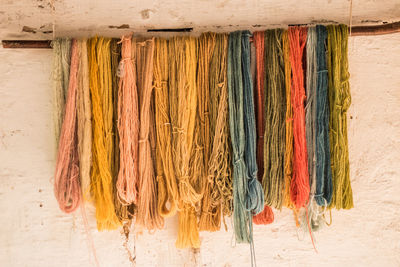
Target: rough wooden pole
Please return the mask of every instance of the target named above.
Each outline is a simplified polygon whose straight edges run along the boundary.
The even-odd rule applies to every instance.
[[[353,26],[351,29],[351,36],[368,36],[389,34],[396,33],[400,32],[400,20],[399,22],[389,23],[380,25],[366,26]],[[51,40],[3,40],[2,42],[3,48],[21,48],[50,49],[51,47]],[[153,31],[158,31],[156,30],[150,30]]]

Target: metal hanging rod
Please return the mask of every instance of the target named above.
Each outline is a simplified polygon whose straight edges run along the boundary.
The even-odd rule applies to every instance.
[[[351,37],[356,36],[365,36],[382,35],[396,33],[400,32],[400,21],[396,22],[379,25],[367,26],[355,26],[351,27]],[[40,49],[51,49],[51,40],[2,40],[3,48],[27,48],[27,49],[31,48]],[[154,31],[156,30],[151,30]]]

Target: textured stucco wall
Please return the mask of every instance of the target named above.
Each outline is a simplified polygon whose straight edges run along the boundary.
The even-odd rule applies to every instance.
[[[352,186],[354,194],[355,208],[349,211],[333,211],[333,223],[316,234],[318,254],[314,253],[308,234],[297,233],[291,213],[287,209],[276,213],[275,223],[267,226],[255,226],[255,246],[258,266],[400,266],[400,121],[400,34],[383,36],[351,38],[349,45],[352,103],[349,114],[349,136]],[[55,159],[51,114],[52,109],[51,98],[52,92],[50,78],[52,54],[50,50],[8,50],[0,48],[0,249],[0,266],[90,266],[93,261],[89,255],[82,219],[79,212],[74,215],[66,215],[61,212],[53,195],[52,178]],[[152,235],[146,233],[136,238],[137,266],[192,266],[195,259],[200,266],[249,266],[250,257],[248,245],[232,245],[232,229],[215,233],[201,233],[202,246],[197,257],[187,250],[177,251],[174,246],[176,234],[177,218],[167,220],[165,229]],[[94,209],[88,206],[89,223],[101,266],[130,266],[123,247],[123,237],[119,231],[98,233],[95,228]]]

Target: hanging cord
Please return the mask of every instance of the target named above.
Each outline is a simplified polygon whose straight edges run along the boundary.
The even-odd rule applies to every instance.
[[[156,128],[157,140],[157,144],[156,148],[157,152],[157,174],[158,196],[158,212],[164,217],[169,217],[174,215],[178,209],[179,193],[173,164],[172,151],[172,136],[169,106],[168,73],[169,73],[168,50],[168,41],[164,39],[156,38],[155,43],[154,68],[155,103]]]
[[[69,89],[66,104],[64,120],[62,126],[57,157],[54,184],[54,190],[57,201],[61,210],[67,213],[71,213],[77,209],[81,201],[81,191],[79,178],[79,163],[76,122],[76,101],[77,79],[79,64],[79,57],[77,43],[74,39],[72,43],[72,62],[71,67]]]
[[[265,87],[264,83],[265,75],[265,36],[264,32],[255,32],[253,35],[253,41],[255,48],[256,54],[255,58],[256,64],[256,80],[254,94],[256,107],[255,110],[256,122],[257,142],[256,153],[257,157],[258,177],[258,181],[262,183],[263,178],[264,174],[264,143],[265,121]],[[274,215],[272,209],[267,205],[265,205],[263,211],[257,215],[253,216],[253,222],[256,224],[268,224],[272,223],[274,219]]]
[[[112,134],[113,122],[112,88],[111,65],[110,39],[106,38],[100,38],[94,37],[88,42],[90,87],[92,106],[93,143],[92,152],[93,157],[92,164],[91,179],[92,183],[91,188],[95,203],[96,208],[97,228],[100,230],[109,230],[117,228],[121,224],[115,212],[113,193],[112,175],[113,149],[113,138]]]
[[[306,43],[307,33],[307,28],[303,27],[290,27],[289,30],[290,58],[292,70],[292,87],[291,96],[294,116],[293,121],[294,148],[293,167],[293,175],[290,192],[291,200],[295,205],[296,209],[299,209],[306,206],[308,202],[310,189],[309,186],[309,179],[307,159],[307,154],[305,130],[305,118],[304,103],[306,99],[304,87],[302,62],[303,52]]]
[[[332,167],[332,173],[333,191],[332,200],[329,207],[339,209],[349,209],[353,208],[353,198],[350,180],[347,128],[347,111],[351,103],[351,99],[349,83],[348,60],[348,27],[345,25],[330,25],[327,27],[328,35],[327,40],[328,46],[327,53],[328,85],[328,93],[330,109],[329,131],[330,139],[330,151]]]
[[[263,184],[266,204],[281,210],[283,200],[284,172],[285,134],[285,105],[280,103],[285,103],[285,83],[284,62],[282,50],[282,38],[283,30],[279,29],[267,30],[265,34],[265,43],[266,81],[266,102],[264,144],[264,169]]]
[[[151,154],[151,147],[149,138],[151,125],[151,104],[153,72],[154,38],[141,42],[134,41],[133,43],[136,44],[137,76],[137,84],[139,95],[140,113],[139,150],[139,190],[140,194],[137,202],[138,210],[136,217],[136,222],[137,226],[145,228],[149,230],[161,229],[165,222],[158,212],[157,207],[157,188],[154,171],[154,166]]]

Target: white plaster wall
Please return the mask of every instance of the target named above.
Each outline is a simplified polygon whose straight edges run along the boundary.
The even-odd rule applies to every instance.
[[[352,102],[349,114],[349,133],[351,172],[355,208],[349,211],[333,211],[333,223],[316,234],[318,254],[314,252],[308,235],[298,237],[292,215],[288,210],[275,213],[275,222],[267,226],[255,226],[254,231],[255,246],[258,266],[400,266],[400,121],[400,34],[383,36],[352,38],[349,44]],[[52,54],[50,50],[13,50],[0,48],[0,266],[27,266],[31,267],[62,266],[92,266],[93,262],[87,246],[85,232],[80,214],[66,215],[61,212],[53,195],[52,177],[55,159],[51,114],[52,109],[51,98],[52,92],[50,78]],[[174,244],[177,231],[177,218],[166,221],[166,229],[152,234],[144,234],[136,238],[137,266],[195,266],[192,253],[187,250],[176,251]],[[231,245],[233,234],[231,229],[215,233],[201,233],[202,246],[196,258],[198,266],[249,266],[250,257],[248,245]],[[101,266],[131,266],[122,244],[124,238],[119,231],[98,233],[95,226],[93,207],[88,207],[90,229]]]

